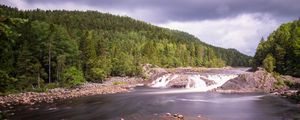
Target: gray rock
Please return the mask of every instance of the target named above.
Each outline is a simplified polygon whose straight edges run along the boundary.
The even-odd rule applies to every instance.
[[[246,73],[240,75],[236,78],[228,81],[223,85],[219,88],[216,90],[229,90],[235,92],[269,92],[274,90],[274,85],[277,80],[274,78],[272,74],[262,70],[258,70],[260,71]]]

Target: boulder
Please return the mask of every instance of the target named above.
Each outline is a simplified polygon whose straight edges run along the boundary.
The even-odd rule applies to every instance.
[[[244,73],[246,74],[241,74],[237,77],[233,79],[226,82],[226,83],[216,90],[217,91],[224,91],[241,92],[270,92],[274,90],[274,85],[277,81],[273,76],[272,74],[267,72],[263,70],[257,70],[259,71]]]

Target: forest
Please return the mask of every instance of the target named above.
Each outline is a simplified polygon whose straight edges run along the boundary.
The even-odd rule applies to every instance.
[[[88,11],[42,10],[20,10],[2,5],[0,5],[0,12],[0,93],[9,93],[36,90],[34,91],[44,90],[44,88],[61,87],[68,87],[81,84],[86,81],[93,82],[101,82],[106,78],[110,76],[143,76],[141,65],[148,63],[162,67],[178,67],[182,66],[203,67],[245,66],[249,66],[251,57],[243,54],[234,49],[226,49],[212,46],[201,41],[192,35],[184,32],[159,27],[124,16],[119,16],[93,11]],[[299,75],[299,68],[297,73],[297,67],[289,67],[289,64],[293,64],[299,59],[300,51],[295,51],[295,49],[289,49],[285,53],[283,58],[276,58],[276,64],[285,64],[285,70],[278,67],[274,68],[283,72],[292,72],[289,74]],[[295,32],[299,33],[299,27],[295,31],[293,27],[296,23],[291,23],[282,28],[284,32],[288,31],[286,40],[294,39],[300,36],[290,36],[291,32]],[[256,56],[257,64],[263,58],[266,52],[260,56],[260,49],[268,50],[264,47],[259,49]],[[289,61],[280,62],[279,59],[283,59],[297,56]],[[278,36],[274,34],[269,39],[277,40],[277,37],[286,37],[281,35]],[[288,42],[298,49],[300,45],[299,38],[297,44]],[[267,41],[260,44],[260,46],[264,46],[268,43]],[[279,46],[281,49],[285,50],[287,46]],[[281,41],[285,44],[285,41]]]
[[[297,77],[300,77],[300,19],[292,22],[286,23],[281,25],[277,30],[270,34],[266,40],[262,38],[257,48],[253,61],[253,67],[262,66],[269,72],[276,72],[285,75],[289,75]]]

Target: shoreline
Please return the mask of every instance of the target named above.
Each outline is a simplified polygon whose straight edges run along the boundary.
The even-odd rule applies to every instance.
[[[77,87],[68,89],[64,88],[57,88],[51,89],[46,92],[27,92],[21,93],[11,94],[4,96],[0,96],[0,108],[13,108],[13,106],[22,105],[29,105],[31,106],[35,104],[44,103],[52,103],[59,100],[65,100],[75,98],[97,95],[112,94],[130,92],[130,88],[131,89],[141,84],[143,79],[141,78],[118,77],[112,77],[111,80],[105,82],[100,84],[101,83],[86,83]]]

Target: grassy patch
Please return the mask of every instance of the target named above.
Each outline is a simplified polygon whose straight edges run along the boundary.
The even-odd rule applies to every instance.
[[[113,85],[123,85],[128,83],[124,82],[116,81],[118,82],[113,82]]]

